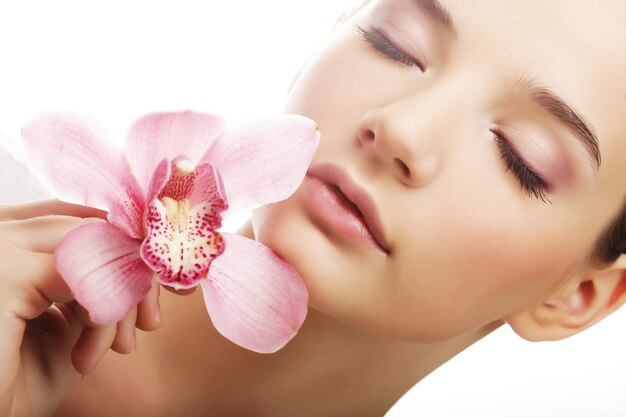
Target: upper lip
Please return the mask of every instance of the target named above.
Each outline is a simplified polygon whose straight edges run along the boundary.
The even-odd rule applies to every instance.
[[[343,194],[355,205],[362,215],[368,229],[378,244],[386,253],[390,252],[389,246],[380,217],[379,211],[372,197],[361,187],[353,181],[346,171],[333,164],[321,163],[312,165],[308,171],[308,175],[315,177],[325,182],[338,187]]]

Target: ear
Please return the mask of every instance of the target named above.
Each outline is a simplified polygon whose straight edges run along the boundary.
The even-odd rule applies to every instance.
[[[575,334],[589,327],[617,309],[626,302],[626,254],[619,257],[616,261],[607,267],[591,270],[581,276],[574,278],[538,306],[516,313],[504,319],[517,334],[526,339],[532,341],[559,340]]]

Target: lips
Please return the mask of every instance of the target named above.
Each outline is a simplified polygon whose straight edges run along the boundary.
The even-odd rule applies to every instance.
[[[390,253],[389,245],[386,238],[380,217],[378,209],[371,196],[363,189],[355,183],[343,169],[335,165],[325,163],[312,165],[306,174],[318,179],[331,186],[354,206],[357,216],[362,217],[363,222],[369,233],[370,233],[379,249],[387,254]]]

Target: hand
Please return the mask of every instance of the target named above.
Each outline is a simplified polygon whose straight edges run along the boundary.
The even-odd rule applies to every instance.
[[[147,297],[119,323],[105,326],[91,322],[85,310],[72,299],[72,294],[54,267],[54,252],[65,234],[73,228],[92,220],[87,217],[106,218],[106,213],[100,210],[50,200],[24,205],[0,206],[0,316],[0,416],[38,416],[51,414],[59,404],[76,372],[83,374],[90,372],[109,348],[121,353],[130,353],[135,345],[135,327],[145,330],[154,330],[160,326],[160,310],[158,304],[159,286],[154,283]]]

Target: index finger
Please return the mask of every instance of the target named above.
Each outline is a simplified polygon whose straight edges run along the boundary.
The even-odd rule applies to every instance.
[[[98,221],[100,220],[87,219],[65,216],[41,216],[24,220],[8,221],[0,225],[0,230],[4,239],[25,250],[35,252],[54,253],[64,236],[71,230],[92,221]]]
[[[22,266],[12,277],[16,287],[21,289],[15,293],[14,301],[12,305],[13,313],[24,320],[34,319],[48,309],[53,302],[65,303],[73,299],[71,291],[63,279],[56,270],[54,256],[46,253],[30,252],[17,250],[13,254]]]
[[[0,221],[9,220],[22,220],[30,218],[48,215],[63,215],[77,217],[98,217],[106,220],[107,211],[81,205],[68,203],[55,199],[49,199],[23,204],[18,204],[0,205]]]

